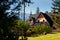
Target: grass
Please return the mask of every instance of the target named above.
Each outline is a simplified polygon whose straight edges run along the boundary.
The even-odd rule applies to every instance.
[[[37,37],[28,37],[28,40],[60,40],[60,33],[53,33],[53,34],[41,35],[40,35]]]

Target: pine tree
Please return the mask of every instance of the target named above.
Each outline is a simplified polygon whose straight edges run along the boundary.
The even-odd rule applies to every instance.
[[[32,14],[32,10],[30,13],[30,17]]]
[[[25,10],[26,4],[27,2],[29,7],[29,3],[32,3],[31,0],[22,0],[22,4],[24,5],[24,15],[23,19],[25,22]]]
[[[32,14],[32,10],[30,13],[29,19],[30,18]]]
[[[36,14],[39,14],[39,7],[37,7]]]
[[[11,29],[15,28],[16,27],[16,22],[15,21],[17,20],[18,17],[17,17],[17,15],[16,15],[17,13],[14,12],[14,10],[19,11],[22,4],[24,4],[24,20],[25,20],[25,3],[28,3],[28,4],[32,2],[30,0],[29,1],[28,0],[22,0],[20,1],[20,0],[0,0],[0,38],[1,40],[18,40],[18,35],[16,35],[16,33],[11,31]],[[13,5],[14,3],[18,3],[18,5],[15,7],[16,8],[10,9],[10,6]],[[6,12],[6,10],[12,10],[11,13]],[[21,1],[22,1],[22,2]],[[10,15],[9,14],[10,14]],[[24,34],[25,35],[25,34]],[[25,37],[25,36],[24,37]]]
[[[8,0],[0,0],[0,39],[3,40],[16,40],[17,39],[17,35],[16,37],[15,34],[12,32],[11,31],[12,28],[15,27],[16,23],[15,22],[17,19],[17,15],[16,17],[15,13],[11,12],[10,16],[9,13],[6,12],[6,10],[10,9],[10,5],[11,5],[17,1],[15,0],[10,1]],[[14,37],[15,35],[15,39]],[[8,17],[8,15],[9,15],[9,16]]]
[[[52,8],[56,13],[57,11],[60,12],[60,1],[58,0],[51,0],[53,1],[52,5],[54,6]]]

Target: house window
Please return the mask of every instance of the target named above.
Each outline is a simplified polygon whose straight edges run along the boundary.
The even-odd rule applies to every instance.
[[[45,22],[45,20],[42,21]]]

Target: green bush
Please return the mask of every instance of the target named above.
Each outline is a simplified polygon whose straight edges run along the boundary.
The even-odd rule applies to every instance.
[[[52,30],[49,25],[42,24],[38,25],[40,24],[36,25],[36,31],[39,33],[43,33],[44,32],[48,33],[52,31]]]
[[[29,32],[32,34],[41,34],[45,32],[48,33],[52,32],[52,30],[49,25],[39,24],[38,24],[33,27],[29,28]]]
[[[21,40],[24,40],[22,39],[27,40],[27,31],[29,28],[30,27],[28,22],[23,22],[25,21],[18,20],[17,25],[18,23],[17,27],[18,25],[17,32],[18,30],[21,35],[20,36],[22,37]]]

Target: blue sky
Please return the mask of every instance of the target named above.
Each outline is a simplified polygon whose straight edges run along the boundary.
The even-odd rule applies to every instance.
[[[31,4],[29,5],[31,6],[26,6],[26,13],[30,13],[32,10],[32,14],[35,14],[36,12],[37,7],[39,7],[41,13],[42,12],[49,11],[49,12],[53,9],[51,8],[52,6],[52,0],[30,0],[35,3]]]
[[[39,7],[41,13],[42,12],[49,11],[49,12],[53,9],[51,8],[52,6],[52,0],[30,0],[34,3],[29,5],[31,6],[26,5],[26,11],[25,9],[26,13],[30,13],[32,10],[32,14],[35,14],[36,12],[37,7]],[[13,8],[18,4],[13,4],[15,5],[11,5],[11,8]],[[23,12],[23,6],[21,11]]]
[[[39,7],[40,11],[41,12],[45,12],[46,11],[50,12],[52,10],[51,6],[52,8],[52,0],[30,0],[34,3],[29,5],[31,6],[26,5],[26,11],[25,9],[26,17],[27,18],[28,18],[31,11],[32,11],[32,14],[35,14],[36,12],[37,7]],[[11,8],[13,8],[18,4],[13,4],[15,5],[11,5]],[[20,10],[22,13],[19,15],[23,15],[22,14],[23,12],[23,8],[22,6],[22,10]],[[21,18],[22,18],[23,17],[21,17]]]

